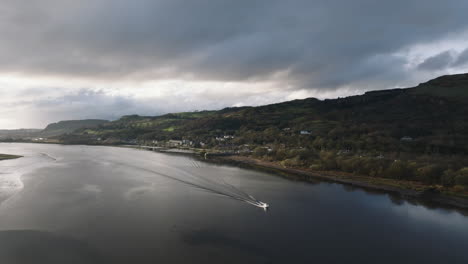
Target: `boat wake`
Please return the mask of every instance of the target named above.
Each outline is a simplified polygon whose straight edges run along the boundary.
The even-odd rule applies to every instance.
[[[269,206],[267,203],[262,202],[238,188],[228,183],[221,177],[213,179],[208,178],[200,175],[196,175],[190,172],[181,169],[173,168],[177,170],[177,176],[170,175],[166,173],[143,167],[127,164],[118,163],[121,165],[130,167],[139,170],[158,175],[168,179],[170,179],[186,185],[192,187],[215,194],[219,195],[240,201],[244,202],[251,205],[264,209],[265,211],[268,210]],[[203,168],[197,161],[190,160],[192,167],[197,168]]]

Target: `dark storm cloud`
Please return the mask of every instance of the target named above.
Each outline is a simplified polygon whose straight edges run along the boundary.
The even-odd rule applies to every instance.
[[[407,63],[406,58],[395,56],[396,52],[414,45],[438,40],[468,29],[468,1],[462,0],[437,1],[433,0],[402,0],[386,1],[364,0],[319,0],[263,1],[201,0],[193,1],[171,0],[90,0],[86,1],[58,0],[29,1],[3,0],[0,9],[0,32],[2,39],[0,46],[0,71],[9,71],[29,73],[78,76],[88,78],[192,78],[206,80],[259,80],[276,78],[297,84],[301,87],[322,88],[336,88],[341,86],[364,83],[381,85],[408,78],[409,73],[402,68]],[[445,65],[445,55],[441,55],[420,66],[428,71]]]
[[[75,92],[69,93],[62,96],[31,101],[29,107],[30,108],[46,114],[58,120],[71,119],[96,118],[96,116],[104,119],[113,120],[129,113],[153,114],[160,114],[162,109],[155,108],[126,96],[110,96],[101,91],[97,91],[83,88]],[[20,103],[20,105],[24,105],[24,103]]]
[[[423,70],[431,70],[433,71],[438,70],[442,70],[444,69],[452,63],[454,58],[451,51],[446,51],[444,52],[443,52],[428,58],[420,64],[418,65],[418,69]]]
[[[460,66],[467,65],[468,63],[468,48],[466,49],[460,53],[454,63],[455,66]]]

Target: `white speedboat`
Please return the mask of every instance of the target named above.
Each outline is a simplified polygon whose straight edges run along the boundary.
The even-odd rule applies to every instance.
[[[265,211],[268,210],[269,206],[269,204],[259,201],[255,201],[243,200],[243,201],[260,208],[263,208]]]
[[[263,208],[265,210],[267,210],[269,208],[269,204],[262,202],[258,202],[258,207]]]

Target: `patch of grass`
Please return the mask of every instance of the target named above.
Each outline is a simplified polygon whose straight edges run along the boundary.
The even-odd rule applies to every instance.
[[[173,114],[181,118],[190,119],[195,119],[200,118],[207,117],[215,115],[217,111],[202,111],[198,112],[184,112]]]
[[[176,129],[174,128],[176,127],[172,126],[164,129],[162,130],[168,132],[172,132]]]

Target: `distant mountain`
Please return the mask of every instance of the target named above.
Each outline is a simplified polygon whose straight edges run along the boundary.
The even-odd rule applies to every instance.
[[[84,120],[73,120],[61,121],[56,123],[52,123],[48,125],[45,129],[41,131],[40,135],[43,137],[47,137],[56,136],[69,133],[82,128],[95,128],[99,126],[108,122],[110,122],[106,120],[94,119],[88,119]]]
[[[11,130],[0,130],[0,139],[7,139],[5,138],[15,139],[28,138],[37,136],[42,130],[43,129],[15,129]]]

